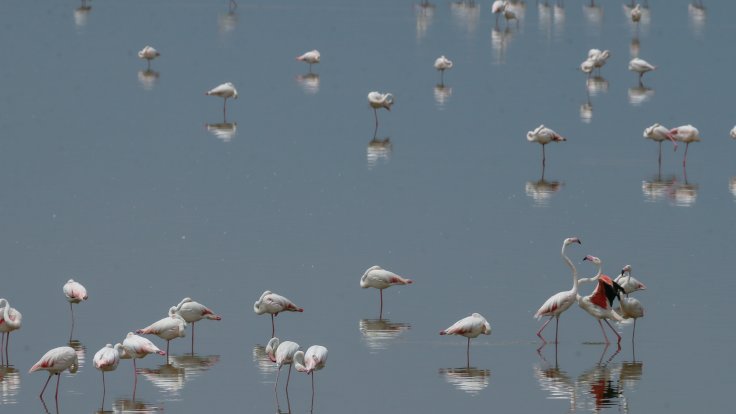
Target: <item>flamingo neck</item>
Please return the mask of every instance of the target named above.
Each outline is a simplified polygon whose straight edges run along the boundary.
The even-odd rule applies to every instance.
[[[562,258],[571,269],[572,270],[573,282],[573,286],[572,291],[577,294],[578,288],[578,281],[577,272],[575,267],[573,263],[565,254],[565,250],[567,246],[567,244],[563,243],[563,246],[561,252]]]

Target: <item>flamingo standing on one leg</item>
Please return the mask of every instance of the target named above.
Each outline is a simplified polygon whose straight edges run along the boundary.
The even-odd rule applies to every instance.
[[[434,66],[441,74],[441,78],[440,85],[444,85],[444,74],[445,70],[453,69],[454,63],[443,55],[438,58],[434,61]]]
[[[186,323],[183,317],[176,313],[176,307],[171,307],[169,310],[169,316],[153,323],[147,327],[136,331],[136,334],[154,334],[165,340],[167,344],[165,354],[168,362],[170,340],[180,337],[186,337]]]
[[[412,280],[400,276],[390,271],[382,269],[380,266],[373,266],[366,270],[360,280],[360,284],[361,288],[368,288],[370,287],[379,289],[380,295],[380,304],[379,319],[382,319],[382,312],[383,304],[382,293],[384,289],[394,285],[402,285],[413,284]]]
[[[140,359],[143,358],[149,354],[154,353],[161,355],[167,355],[166,353],[158,348],[148,339],[135,334],[133,332],[129,332],[122,344],[124,352],[121,353],[121,359],[133,359],[134,371],[134,394],[137,383],[137,372],[136,359]]]
[[[276,383],[274,389],[275,391],[277,388],[280,372],[283,365],[289,365],[289,371],[285,388],[288,395],[288,387],[290,379],[291,368],[294,361],[294,355],[299,350],[299,346],[297,343],[290,341],[285,341],[281,343],[278,338],[274,337],[269,340],[265,350],[272,362],[275,362],[278,366]]]
[[[326,347],[318,345],[314,345],[309,347],[305,353],[301,351],[296,351],[293,358],[295,367],[299,372],[306,372],[309,376],[311,373],[312,393],[311,406],[313,410],[314,403],[314,383],[315,371],[321,370],[325,366],[327,358],[328,352]]]
[[[205,93],[205,95],[210,96],[216,96],[224,98],[223,109],[223,116],[226,120],[226,103],[229,98],[238,99],[238,95],[237,91],[234,86],[230,81],[225,83],[221,84]]]
[[[534,130],[527,133],[527,140],[530,142],[536,142],[542,145],[542,151],[543,155],[542,164],[544,168],[546,161],[545,146],[551,142],[563,142],[567,139],[558,134],[554,131],[546,127],[542,124]]]
[[[550,321],[554,318],[556,319],[555,343],[558,343],[558,333],[559,319],[560,315],[572,306],[577,301],[578,285],[578,280],[576,268],[571,260],[566,256],[565,251],[567,246],[574,243],[581,244],[581,241],[576,237],[573,237],[564,239],[561,253],[562,257],[566,264],[571,268],[573,279],[573,285],[571,290],[559,292],[547,299],[535,314],[535,318],[539,319],[549,315],[549,319],[545,322],[537,333],[541,340],[546,343],[546,341],[542,336],[542,332]]]
[[[669,140],[673,142],[675,152],[677,149],[677,142],[674,137],[670,132],[669,129],[663,126],[658,123],[656,123],[646,128],[643,133],[643,137],[649,139],[653,140],[659,144],[659,156],[658,161],[661,165],[661,145],[664,140]]]
[[[622,270],[620,275],[616,277],[615,282],[620,285],[627,297],[629,294],[639,290],[646,290],[646,286],[635,278],[631,276],[631,272],[632,268],[631,265],[625,265]]]
[[[30,368],[29,373],[41,370],[45,370],[49,372],[48,378],[39,396],[40,399],[43,400],[43,395],[52,375],[57,375],[57,381],[55,399],[58,400],[58,393],[60,377],[60,373],[68,369],[72,373],[76,373],[78,369],[78,360],[77,355],[73,348],[66,346],[62,346],[50,350],[35,364]]]
[[[269,291],[264,291],[260,297],[259,300],[254,303],[254,311],[258,316],[268,312],[271,316],[272,322],[272,339],[275,335],[275,328],[274,317],[278,315],[281,312],[287,311],[292,312],[302,312],[305,310],[299,307],[287,298]]]
[[[687,153],[688,152],[689,144],[693,142],[697,142],[701,141],[698,129],[690,125],[684,125],[670,130],[670,132],[676,141],[682,142],[686,144],[686,148],[683,160],[683,167],[687,166],[686,165]]]
[[[194,326],[196,322],[203,319],[216,320],[218,321],[222,319],[221,316],[215,314],[212,310],[188,297],[182,300],[176,307],[176,313],[180,315],[184,320],[185,322],[190,323],[192,328],[191,331],[192,340],[191,348],[194,355]]]
[[[644,316],[644,309],[640,301],[634,298],[628,297],[620,298],[620,307],[621,317],[625,319],[634,319],[634,326],[632,334],[632,343],[634,342],[636,327],[637,319]]]
[[[151,61],[156,58],[160,56],[160,53],[156,49],[148,45],[138,52],[138,58],[147,60],[147,70],[150,70]]]
[[[81,284],[77,282],[70,278],[67,283],[63,287],[63,292],[70,304],[71,315],[72,319],[72,327],[70,333],[70,340],[71,340],[73,333],[75,323],[73,309],[73,304],[77,304],[83,301],[88,299],[88,295],[85,287]]]
[[[105,378],[105,372],[114,371],[117,367],[121,358],[120,356],[122,345],[117,343],[114,347],[110,344],[106,344],[106,346],[99,350],[94,356],[93,363],[96,369],[100,370],[102,374],[103,384],[103,394],[102,405],[104,408],[104,403],[106,391]]]
[[[634,58],[629,62],[628,69],[639,74],[639,85],[642,85],[642,78],[645,73],[655,70],[657,67],[644,60],[639,58]]]
[[[604,336],[606,345],[610,343],[600,320],[606,321],[605,322],[618,338],[617,343],[620,344],[621,337],[610,324],[607,319],[614,319],[621,322],[623,318],[611,308],[614,298],[619,297],[619,291],[621,288],[606,275],[602,275],[602,263],[600,259],[596,257],[588,255],[583,260],[590,261],[598,266],[598,273],[592,278],[584,280],[589,281],[597,281],[597,285],[592,294],[584,297],[577,295],[578,305],[592,316],[598,320],[600,326]]]
[[[368,94],[368,98],[369,104],[374,111],[375,125],[375,131],[377,131],[378,126],[377,109],[384,108],[390,112],[392,106],[394,102],[394,96],[390,93],[382,93],[375,91],[373,91]]]
[[[470,339],[478,337],[480,334],[491,335],[491,327],[487,320],[483,316],[478,313],[473,313],[473,314],[458,321],[448,328],[438,333],[441,335],[459,335],[467,337],[466,359],[468,368],[470,366],[469,355]]]
[[[309,73],[312,73],[312,65],[315,64],[320,63],[321,55],[319,51],[315,49],[307,52],[296,58],[297,61],[303,61],[309,64]]]
[[[15,330],[20,329],[22,322],[22,314],[10,306],[9,302],[4,298],[0,298],[0,357],[1,355],[0,362],[3,362],[9,366],[9,355],[8,350],[10,333]]]
[[[498,26],[498,21],[501,14],[504,14],[505,10],[508,5],[508,1],[502,0],[495,0],[492,4],[491,9],[492,13],[496,15],[496,26]]]

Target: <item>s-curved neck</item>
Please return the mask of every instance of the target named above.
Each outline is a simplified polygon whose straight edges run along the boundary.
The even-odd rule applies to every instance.
[[[565,250],[567,246],[567,244],[563,242],[561,253],[563,259],[570,268],[571,268],[573,280],[573,289],[572,287],[573,292],[577,292],[578,288],[578,284],[577,271],[573,263],[565,254]]]

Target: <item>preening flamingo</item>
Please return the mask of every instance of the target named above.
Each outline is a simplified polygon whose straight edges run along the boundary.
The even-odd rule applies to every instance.
[[[394,285],[402,285],[413,284],[412,280],[400,276],[390,271],[382,269],[380,266],[372,266],[366,270],[360,280],[360,284],[361,288],[374,288],[379,289],[380,295],[380,304],[379,319],[382,319],[382,312],[383,304],[382,293],[384,289]]]
[[[693,142],[697,142],[701,141],[698,129],[688,124],[673,129],[669,131],[673,136],[676,141],[682,142],[686,144],[686,148],[683,160],[683,167],[687,166],[686,165],[687,153],[688,152],[689,144]]]
[[[73,309],[73,304],[77,304],[83,301],[88,299],[88,295],[85,287],[72,279],[69,279],[67,283],[63,287],[63,292],[70,304],[71,315],[72,319],[72,326],[70,334],[70,340],[71,340],[74,328],[75,323]]]
[[[642,11],[640,5],[641,4],[636,4],[634,8],[631,10],[630,15],[632,22],[637,23],[639,23],[641,19],[642,15]]]
[[[435,60],[434,65],[435,69],[441,73],[441,79],[440,84],[443,85],[444,83],[443,77],[444,75],[444,71],[451,69],[454,65],[452,61],[447,58],[443,55]]]
[[[312,70],[312,65],[320,62],[321,55],[319,51],[315,49],[307,52],[296,58],[297,61],[301,61],[305,62],[309,64],[309,74]]]
[[[121,355],[121,359],[126,359],[133,358],[134,370],[137,380],[137,374],[136,359],[140,359],[143,358],[149,354],[154,353],[161,355],[167,355],[166,353],[158,348],[148,339],[135,334],[133,332],[129,332],[122,344],[124,352]]]
[[[296,342],[288,341],[280,342],[278,338],[274,337],[269,340],[269,341],[265,349],[270,359],[278,365],[277,377],[274,389],[276,390],[277,388],[280,372],[283,365],[289,365],[289,371],[285,388],[288,394],[288,387],[290,378],[291,368],[294,361],[294,355],[299,350],[299,346]]]
[[[578,287],[578,280],[576,268],[571,260],[566,256],[565,251],[567,246],[574,243],[582,244],[578,237],[571,237],[564,240],[561,252],[561,256],[565,262],[571,269],[573,278],[573,285],[571,290],[559,292],[547,299],[534,315],[538,319],[549,315],[549,319],[545,322],[536,335],[546,343],[546,341],[542,336],[542,332],[554,317],[556,321],[555,343],[558,343],[558,335],[559,319],[560,315],[572,306],[577,301]]]
[[[659,143],[659,161],[661,164],[661,146],[663,141],[668,139],[673,142],[675,152],[677,149],[677,142],[674,137],[670,132],[669,129],[663,126],[658,123],[656,123],[644,129],[643,136],[644,137]]]
[[[470,366],[469,359],[469,350],[471,338],[477,338],[480,334],[491,335],[491,327],[487,320],[483,316],[478,313],[473,313],[473,314],[458,321],[448,328],[438,333],[441,335],[459,335],[467,337],[466,359],[468,368]]]
[[[642,78],[645,73],[656,69],[657,67],[644,60],[639,58],[634,58],[629,62],[628,69],[639,74],[639,84],[642,85]]]
[[[149,71],[150,69],[150,65],[152,60],[160,56],[160,54],[156,49],[148,45],[138,52],[138,56],[140,59],[144,59],[148,61],[147,62],[148,66],[147,67]]]
[[[375,122],[376,130],[378,126],[377,109],[384,108],[390,112],[392,106],[394,102],[394,96],[390,93],[383,93],[375,91],[371,91],[367,96],[369,104],[374,111]]]
[[[606,275],[602,275],[602,263],[600,259],[594,256],[587,255],[583,260],[592,261],[598,268],[598,273],[593,277],[585,281],[597,281],[596,289],[590,295],[583,297],[577,294],[578,303],[581,308],[598,320],[600,326],[604,336],[606,345],[610,343],[600,320],[604,320],[618,338],[617,344],[620,343],[621,337],[610,324],[607,319],[614,319],[618,321],[623,321],[622,317],[611,308],[614,298],[619,297],[619,291],[621,288]]]
[[[545,147],[548,143],[553,142],[562,142],[566,141],[566,139],[552,130],[546,127],[542,124],[532,131],[527,132],[527,140],[530,142],[536,142],[542,145],[543,158],[542,161],[543,166],[545,165],[546,161]]]
[[[105,379],[105,372],[114,371],[117,367],[121,358],[120,357],[122,345],[118,343],[115,346],[108,344],[97,352],[94,356],[93,363],[96,369],[100,370],[102,374],[103,384],[103,405],[104,407],[104,402],[106,390]]]
[[[223,115],[226,120],[226,103],[229,98],[238,99],[238,95],[237,91],[234,86],[231,82],[227,82],[217,86],[204,94],[210,96],[216,96],[224,98],[223,109]]]
[[[607,49],[602,51],[594,48],[589,50],[588,54],[588,58],[592,63],[594,67],[598,69],[600,74],[601,68],[606,64],[609,57],[610,57],[610,53]]]
[[[4,298],[0,298],[0,358],[0,362],[3,362],[9,366],[9,355],[8,350],[10,333],[15,330],[20,329],[22,322],[22,314],[10,306],[9,302]]]
[[[78,360],[77,355],[73,348],[66,346],[62,346],[50,350],[35,364],[30,368],[29,373],[41,370],[45,370],[49,372],[48,378],[39,396],[43,400],[43,395],[52,375],[57,375],[57,381],[55,398],[58,400],[58,393],[60,377],[60,373],[68,369],[72,373],[76,373],[78,369]]]
[[[496,15],[496,25],[498,25],[498,20],[500,15],[504,13],[505,10],[508,5],[508,1],[502,0],[495,0],[492,4],[491,9],[492,13]]]
[[[304,372],[311,376],[312,390],[312,409],[314,404],[314,383],[315,371],[321,370],[325,366],[327,358],[328,352],[326,347],[318,345],[313,345],[307,349],[306,353],[300,350],[295,353],[293,358],[295,367],[299,372]]]
[[[275,335],[275,330],[274,317],[278,315],[281,312],[289,311],[290,312],[302,312],[305,310],[299,307],[287,298],[269,291],[264,291],[258,300],[254,304],[253,310],[258,316],[268,312],[271,316],[272,322],[272,339]]]
[[[191,324],[192,348],[192,355],[194,352],[194,327],[195,323],[203,319],[216,320],[218,321],[222,319],[221,316],[215,314],[212,310],[188,297],[183,299],[176,307],[176,313],[180,315],[184,320],[186,322]]]
[[[145,328],[137,330],[135,334],[153,334],[165,340],[167,344],[165,354],[168,360],[170,340],[180,337],[182,338],[186,336],[186,322],[183,317],[176,312],[177,308],[172,306],[169,310],[169,316],[157,321]]]
[[[645,290],[646,286],[635,278],[631,276],[631,272],[632,268],[631,265],[625,265],[622,270],[620,275],[616,277],[615,282],[620,285],[627,297],[629,294],[634,292],[638,290]]]

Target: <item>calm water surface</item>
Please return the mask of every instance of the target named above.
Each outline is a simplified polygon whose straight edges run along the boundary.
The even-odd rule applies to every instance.
[[[74,341],[81,367],[77,375],[62,375],[58,412],[96,412],[102,403],[100,375],[91,364],[95,351],[164,316],[185,295],[212,307],[224,320],[197,324],[195,356],[189,355],[189,338],[173,341],[170,364],[160,357],[141,359],[135,397],[132,364],[127,360],[107,376],[106,412],[308,412],[312,401],[309,377],[293,372],[288,396],[274,393],[275,367],[264,359],[271,321],[253,314],[252,304],[266,288],[292,298],[306,312],[277,316],[276,335],[302,345],[322,344],[330,348],[328,366],[317,374],[314,412],[659,412],[726,411],[732,401],[732,252],[735,241],[736,145],[727,134],[736,121],[732,103],[736,4],[708,1],[704,11],[686,1],[651,1],[638,28],[630,23],[624,1],[526,2],[517,24],[496,23],[489,2],[335,1],[226,1],[28,1],[5,3],[0,19],[0,45],[5,57],[0,105],[0,251],[3,277],[0,294],[23,314],[23,328],[11,335],[10,365],[0,369],[1,413],[45,412],[38,396],[46,375],[26,373],[46,350],[68,343],[70,322],[61,287],[71,276],[87,285],[91,298],[77,307]],[[603,346],[597,323],[575,306],[561,318],[559,346],[539,347],[533,313],[550,294],[570,288],[570,273],[558,256],[562,239],[577,234],[584,243],[567,251],[585,277],[596,270],[581,259],[587,254],[600,256],[606,273],[614,275],[627,263],[650,289],[637,294],[648,312],[638,323],[636,348],[630,343],[631,325],[622,326],[622,348]],[[658,166],[656,144],[642,138],[642,130],[656,121],[671,127],[693,123],[704,139],[690,148],[687,172],[667,142]],[[378,320],[378,292],[357,286],[363,271],[375,263],[416,280],[414,285],[386,290],[383,320]],[[438,331],[475,311],[489,318],[494,334],[472,341],[470,366],[465,365],[465,338],[438,336]],[[542,122],[568,138],[566,143],[549,145],[543,174],[540,146],[526,142],[525,133]],[[592,47],[611,50],[612,57],[599,75],[588,80],[577,68]],[[370,90],[391,91],[397,99],[392,112],[382,111],[377,132],[365,97]],[[203,96],[205,91],[229,80],[241,93],[223,120],[221,100]],[[626,63],[635,54],[659,66],[640,86]],[[312,74],[293,57],[315,47],[323,53]],[[442,53],[456,62],[441,84],[431,62]],[[149,71],[135,53],[148,43],[162,52]],[[56,412],[52,389],[47,391],[48,411]]]

